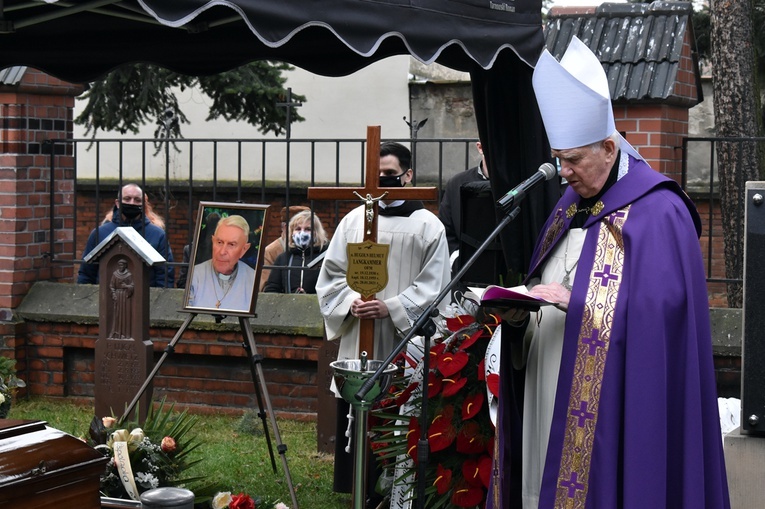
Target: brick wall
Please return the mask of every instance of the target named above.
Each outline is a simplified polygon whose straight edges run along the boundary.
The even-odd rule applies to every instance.
[[[633,145],[653,168],[678,182],[682,184],[682,138],[688,135],[688,110],[686,106],[679,107],[665,104],[646,104],[634,105],[614,105],[614,113],[617,130],[624,133],[628,142]]]
[[[50,249],[51,216],[56,217],[56,243],[61,250],[71,249],[71,235],[73,204],[72,196],[73,158],[65,151],[55,153],[56,165],[55,184],[51,188],[50,161],[46,153],[46,140],[71,137],[74,97],[83,91],[83,87],[66,83],[35,70],[28,69],[20,83],[12,86],[0,86],[0,189],[0,320],[10,320],[10,310],[18,306],[34,281],[68,276],[72,267],[51,265],[47,254]]]
[[[258,408],[254,383],[239,330],[230,327],[226,330],[187,329],[175,347],[175,352],[167,357],[154,380],[154,401],[163,397],[194,413],[211,413],[240,414],[245,410]],[[98,324],[63,323],[52,316],[50,321],[30,321],[0,326],[4,348],[0,348],[0,354],[9,355],[10,347],[15,346],[20,375],[29,385],[18,393],[77,400],[93,405],[94,385],[94,347],[98,332]],[[333,420],[334,415],[318,415],[332,398],[327,391],[328,378],[321,373],[328,368],[318,366],[322,354],[323,338],[300,335],[254,333],[258,351],[264,358],[262,366],[267,389],[275,415],[285,418],[304,420]],[[740,397],[741,383],[741,359],[735,347],[716,347],[715,368],[718,393],[720,397]],[[150,334],[154,347],[154,360],[158,362],[177,331],[177,327],[151,327]],[[334,434],[334,427],[326,433]]]
[[[175,346],[174,353],[167,356],[153,381],[154,401],[164,398],[195,413],[240,413],[245,409],[258,409],[255,385],[239,328],[213,331],[188,328]],[[95,380],[94,349],[98,333],[98,324],[57,323],[53,320],[49,322],[25,322],[26,344],[19,349],[27,357],[17,365],[28,386],[24,392],[32,395],[73,398],[88,402],[93,402]],[[317,375],[318,350],[324,339],[302,335],[270,334],[255,334],[257,353],[263,356],[262,368],[267,390],[275,413],[284,418],[310,420],[316,419],[318,390]],[[149,332],[153,343],[155,362],[159,360],[178,329],[152,327]]]

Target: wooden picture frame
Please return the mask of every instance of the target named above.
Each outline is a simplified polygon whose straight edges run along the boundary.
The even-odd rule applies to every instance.
[[[255,316],[255,309],[263,262],[263,228],[266,223],[269,205],[215,202],[200,202],[197,216],[194,240],[192,246],[182,311],[228,316]],[[242,243],[244,231],[245,222],[248,231],[246,242]]]

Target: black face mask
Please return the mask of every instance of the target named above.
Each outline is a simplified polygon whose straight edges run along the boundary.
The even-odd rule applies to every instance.
[[[384,175],[379,177],[379,187],[403,187],[403,183],[401,182],[401,178],[405,173],[397,175]]]
[[[121,214],[131,221],[139,217],[142,213],[142,208],[140,205],[121,203],[120,206],[120,210]]]

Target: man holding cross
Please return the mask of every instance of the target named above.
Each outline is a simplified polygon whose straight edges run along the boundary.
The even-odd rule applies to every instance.
[[[377,230],[377,243],[389,246],[387,286],[373,298],[366,301],[347,285],[346,274],[348,265],[347,244],[363,241],[365,225],[363,205],[356,208],[341,220],[331,240],[317,284],[317,292],[329,340],[340,339],[339,359],[358,359],[359,319],[375,319],[374,352],[368,352],[370,358],[384,359],[396,345],[398,331],[405,333],[450,280],[448,246],[443,225],[434,214],[427,210],[419,200],[402,200],[388,201],[384,199],[379,202],[379,214]],[[387,142],[380,146],[380,187],[402,187],[412,181],[411,154],[407,148],[397,143]]]
[[[383,199],[379,200],[376,236],[377,243],[388,246],[387,266],[387,284],[372,296],[365,298],[349,286],[347,278],[349,263],[348,244],[361,243],[369,232],[369,204],[359,206],[347,214],[338,225],[330,243],[319,277],[316,289],[329,340],[340,339],[338,359],[356,359],[360,358],[359,341],[362,320],[373,320],[374,326],[373,352],[368,352],[370,358],[383,359],[389,355],[397,343],[450,280],[449,252],[444,228],[437,216],[427,210],[419,200]],[[410,150],[398,143],[387,142],[380,146],[379,173],[379,187],[390,188],[403,187],[413,180]],[[342,454],[345,415],[349,406],[339,398],[338,419],[338,453],[336,459],[335,491],[350,491],[350,469],[344,471],[344,479],[337,474],[343,471]],[[351,454],[345,455],[352,466]]]

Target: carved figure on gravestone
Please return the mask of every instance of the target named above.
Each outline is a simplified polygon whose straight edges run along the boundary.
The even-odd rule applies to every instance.
[[[321,312],[324,318],[328,340],[340,340],[338,359],[358,359],[360,319],[374,319],[374,359],[381,359],[388,356],[399,340],[398,332],[406,333],[415,321],[450,281],[449,253],[443,223],[418,200],[381,200],[377,228],[377,242],[388,245],[390,254],[387,260],[389,279],[387,285],[370,300],[364,302],[358,292],[350,288],[347,278],[348,262],[348,244],[361,243],[368,225],[367,211],[373,198],[365,196],[364,203],[351,211],[339,223],[328,248],[316,288]],[[410,150],[397,143],[385,143],[380,146],[379,178],[381,187],[401,187],[413,181]],[[334,490],[338,492],[350,492],[352,479],[352,454],[344,451],[345,440],[337,440]],[[338,398],[337,437],[344,436],[347,425],[348,404]]]
[[[154,212],[148,198],[139,185],[130,183],[122,187],[115,202],[112,211],[106,215],[101,225],[90,233],[82,256],[90,252],[104,239],[118,227],[125,226],[131,226],[136,229],[157,252],[165,258],[168,264],[174,261],[170,246],[164,229],[165,223],[161,216]],[[156,264],[150,275],[150,287],[167,287],[172,288],[174,284],[174,270],[172,265]],[[99,284],[98,265],[82,263],[80,267],[77,282],[81,284]]]
[[[240,260],[251,246],[248,240],[250,228],[245,218],[239,215],[232,215],[219,220],[212,237],[212,258],[194,266],[189,293],[188,306],[215,309],[225,309],[248,312],[255,283],[255,270]]]
[[[118,262],[118,268],[113,272],[110,283],[110,287],[113,303],[112,329],[108,337],[115,338],[131,338],[132,334],[131,325],[132,321],[131,302],[135,286],[133,280],[132,274],[128,269],[127,259],[120,259]]]

